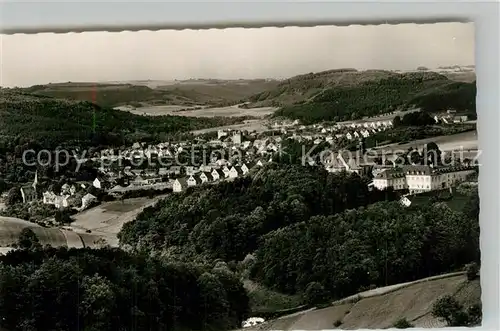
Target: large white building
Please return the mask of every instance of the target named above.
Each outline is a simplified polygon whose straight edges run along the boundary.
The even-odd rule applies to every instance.
[[[425,192],[429,191],[445,189],[456,186],[457,184],[466,180],[468,176],[476,172],[475,167],[438,167],[434,168],[430,166],[415,166],[405,166],[402,168],[387,169],[377,174],[373,181],[373,186],[381,190],[391,187],[396,190],[408,189],[410,194]]]

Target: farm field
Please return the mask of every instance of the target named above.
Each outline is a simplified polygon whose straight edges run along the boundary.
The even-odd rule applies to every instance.
[[[124,107],[120,107],[116,109],[131,111],[129,112],[139,115],[153,116],[172,115],[192,117],[241,117],[245,116],[262,118],[273,113],[277,109],[273,107],[265,107],[246,109],[238,108],[237,105],[225,107],[207,108],[203,107],[199,109],[187,110],[181,110],[184,109],[194,108],[180,105],[163,105],[161,106],[149,106],[136,108]]]
[[[431,278],[427,281],[419,281],[410,285],[404,284],[378,289],[383,294],[372,293],[359,300],[342,300],[330,307],[311,310],[305,312],[282,317],[265,323],[258,326],[244,329],[249,331],[292,330],[310,330],[335,329],[334,322],[339,321],[343,323],[336,329],[353,330],[358,329],[379,329],[390,328],[394,322],[401,318],[405,318],[416,327],[429,328],[444,327],[445,323],[433,317],[431,311],[433,302],[444,295],[452,295],[461,303],[467,306],[480,302],[481,291],[479,279],[469,282],[464,274],[449,274],[450,277],[440,278]]]
[[[145,208],[155,203],[165,196],[158,196],[153,199],[145,198],[135,198],[119,201],[107,202],[78,214],[73,217],[76,220],[67,227],[74,231],[85,234],[86,230],[90,230],[93,236],[98,236],[104,239],[110,246],[117,247],[118,243],[117,234],[125,223],[131,221]]]
[[[431,142],[435,142],[439,147],[441,151],[458,151],[462,150],[466,151],[470,150],[472,151],[478,149],[478,142],[477,131],[468,131],[452,135],[440,136],[429,138],[412,141],[413,142],[402,144],[391,144],[377,147],[376,150],[380,150],[384,149],[391,150],[399,150],[406,151],[411,147],[415,149],[416,147],[420,150],[427,144]]]

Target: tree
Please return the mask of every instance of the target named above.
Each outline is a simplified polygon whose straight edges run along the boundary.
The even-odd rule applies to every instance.
[[[449,326],[468,326],[468,317],[467,313],[463,311],[463,307],[456,299],[449,295],[446,295],[435,302],[432,308],[432,314],[434,317],[443,319],[447,324]]]
[[[19,187],[12,187],[8,192],[6,202],[7,205],[13,205],[17,203],[22,201],[22,196]]]
[[[79,312],[83,319],[83,323],[86,327],[85,330],[93,331],[108,330],[111,328],[110,321],[110,317],[116,305],[115,300],[115,294],[113,290],[113,284],[102,276],[96,274],[93,276],[84,276],[81,286],[82,292],[79,294],[82,296],[82,300],[79,306]]]
[[[402,124],[401,118],[400,116],[396,116],[393,120],[393,127],[400,127]]]
[[[71,216],[71,213],[69,209],[66,208],[64,209],[57,210],[54,216],[55,222],[57,222],[59,224],[69,224],[74,221],[73,220]]]
[[[477,278],[479,270],[477,263],[473,262],[466,266],[466,270],[467,278],[470,282],[471,281]]]
[[[320,304],[324,302],[326,298],[325,291],[325,289],[323,285],[317,282],[312,282],[307,285],[307,286],[304,292],[304,297],[305,301],[307,304],[312,306]]]
[[[440,165],[442,162],[441,158],[441,154],[442,154],[438,146],[435,142],[430,142],[425,146],[425,150],[424,150],[426,158],[429,161],[434,165]]]
[[[401,318],[393,324],[394,329],[395,328],[402,329],[409,328],[413,328],[414,326],[405,318]]]
[[[25,227],[21,232],[19,236],[17,244],[18,248],[23,249],[30,250],[37,249],[42,247],[40,243],[38,238],[31,228]]]
[[[4,180],[0,178],[0,194],[7,190],[8,189],[8,185],[7,184]]]

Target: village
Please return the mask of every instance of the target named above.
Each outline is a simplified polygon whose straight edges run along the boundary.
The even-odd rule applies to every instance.
[[[33,181],[20,188],[23,203],[27,204],[36,201],[59,208],[71,208],[75,212],[81,212],[101,201],[143,196],[150,197],[171,192],[176,193],[185,191],[190,187],[215,184],[222,181],[229,181],[254,173],[278,156],[283,157],[283,142],[288,139],[304,144],[308,143],[313,145],[326,144],[331,146],[331,152],[321,160],[303,158],[304,165],[324,167],[328,172],[352,172],[373,178],[369,185],[381,190],[390,188],[407,192],[411,194],[453,187],[476,171],[474,165],[467,161],[462,160],[446,167],[433,168],[433,164],[416,166],[410,165],[398,166],[395,161],[398,155],[389,156],[382,162],[377,162],[377,157],[353,157],[353,153],[346,151],[339,152],[339,146],[360,146],[363,140],[373,135],[391,128],[393,124],[394,113],[388,113],[375,118],[348,122],[303,125],[298,121],[276,121],[269,125],[269,130],[263,132],[231,130],[218,130],[216,136],[197,136],[192,141],[166,142],[153,145],[138,142],[129,147],[120,150],[112,149],[104,149],[82,160],[76,160],[80,163],[90,162],[99,169],[93,181],[81,182],[70,179],[55,191],[51,186],[41,192],[38,173]],[[452,110],[434,117],[436,123],[446,124],[467,122],[467,116],[455,115]],[[0,203],[8,197],[5,192],[0,199]]]

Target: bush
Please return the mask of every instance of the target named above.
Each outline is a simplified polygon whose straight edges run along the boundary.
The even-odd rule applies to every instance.
[[[342,321],[339,319],[334,322],[334,327],[340,327],[338,326],[342,325]]]
[[[304,293],[304,297],[305,301],[307,304],[312,306],[324,303],[325,299],[326,299],[325,292],[323,285],[317,282],[310,282],[307,286]]]
[[[395,328],[402,329],[415,327],[405,318],[401,318],[393,324],[393,327]]]
[[[479,270],[477,263],[473,262],[466,266],[466,270],[467,278],[470,282],[471,281],[477,278]]]
[[[437,300],[432,309],[432,316],[445,320],[448,326],[466,326],[477,325],[481,320],[482,314],[480,305],[476,305],[469,307],[466,312],[462,305],[454,298],[448,295]]]

